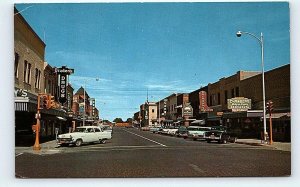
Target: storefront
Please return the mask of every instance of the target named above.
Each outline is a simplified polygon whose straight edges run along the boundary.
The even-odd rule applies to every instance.
[[[34,144],[34,139],[35,135],[32,129],[32,125],[36,125],[36,120],[35,116],[37,112],[37,96],[29,92],[23,90],[17,89],[15,92],[15,146],[29,146]],[[55,128],[59,128],[59,132],[62,133],[66,132],[66,115],[65,111],[57,109],[41,109],[41,117],[40,126],[41,124],[40,133],[40,141],[42,142],[51,139],[55,139]]]

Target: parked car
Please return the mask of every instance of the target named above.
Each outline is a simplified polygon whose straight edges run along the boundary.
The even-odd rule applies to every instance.
[[[225,126],[213,126],[212,125],[211,130],[222,131],[226,131],[227,129],[227,127]]]
[[[178,130],[175,132],[175,135],[178,137],[182,137],[187,138],[187,131],[188,133],[187,128],[186,126],[179,126]]]
[[[188,138],[192,138],[194,140],[200,139],[204,139],[205,137],[205,133],[210,131],[211,129],[211,127],[194,126],[193,126],[189,126],[187,129],[188,133],[187,132]]]
[[[175,136],[176,133],[179,127],[177,126],[170,126],[168,129],[168,130],[167,134],[170,135]]]
[[[161,126],[163,127],[159,129],[158,133],[161,134],[168,134],[169,128],[168,126]]]
[[[107,142],[105,141],[112,138],[111,133],[112,132],[104,131],[99,127],[97,126],[83,126],[81,127],[77,127],[74,132],[70,133],[62,134],[58,135],[58,138],[57,143],[60,145],[69,145],[73,144],[77,146],[81,146],[84,143],[91,143],[96,142],[103,143]]]
[[[152,126],[154,127],[150,127],[149,130],[150,132],[154,133],[158,133],[158,132],[161,128],[161,126]]]
[[[225,143],[225,144],[229,142],[235,143],[237,141],[237,137],[235,133],[231,133],[224,131],[212,130],[210,131],[205,133],[205,139],[209,144],[212,141],[217,141],[219,143]]]

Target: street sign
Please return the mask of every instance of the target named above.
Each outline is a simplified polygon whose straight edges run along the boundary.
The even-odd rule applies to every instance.
[[[67,74],[73,74],[74,73],[74,69],[70,69],[65,66],[60,67],[62,68],[55,68],[55,73],[59,73],[58,74],[62,73]]]

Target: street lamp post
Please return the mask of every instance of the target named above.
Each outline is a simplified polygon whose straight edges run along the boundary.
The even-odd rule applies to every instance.
[[[265,89],[264,72],[264,48],[263,33],[261,32],[260,38],[255,35],[251,33],[242,31],[239,31],[236,33],[237,37],[241,37],[242,34],[247,34],[253,37],[258,40],[261,47],[261,58],[262,74],[262,81],[263,97],[263,118],[264,134],[264,142],[266,142],[266,133],[267,135],[266,128],[266,117],[265,94]]]

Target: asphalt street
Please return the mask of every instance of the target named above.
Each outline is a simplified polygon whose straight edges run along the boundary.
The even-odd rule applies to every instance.
[[[182,138],[168,136],[166,135],[154,134],[148,131],[140,131],[134,128],[114,128],[113,138],[105,144],[90,144],[79,147],[59,147],[54,149],[47,154],[37,154],[25,153],[16,155],[15,162],[15,170],[17,178],[86,178],[137,177],[153,178],[154,177],[228,177],[247,176],[251,177],[270,176],[287,176],[291,175],[291,152],[276,150],[266,147],[254,146],[239,144],[228,144],[208,143],[201,141],[186,140]]]

